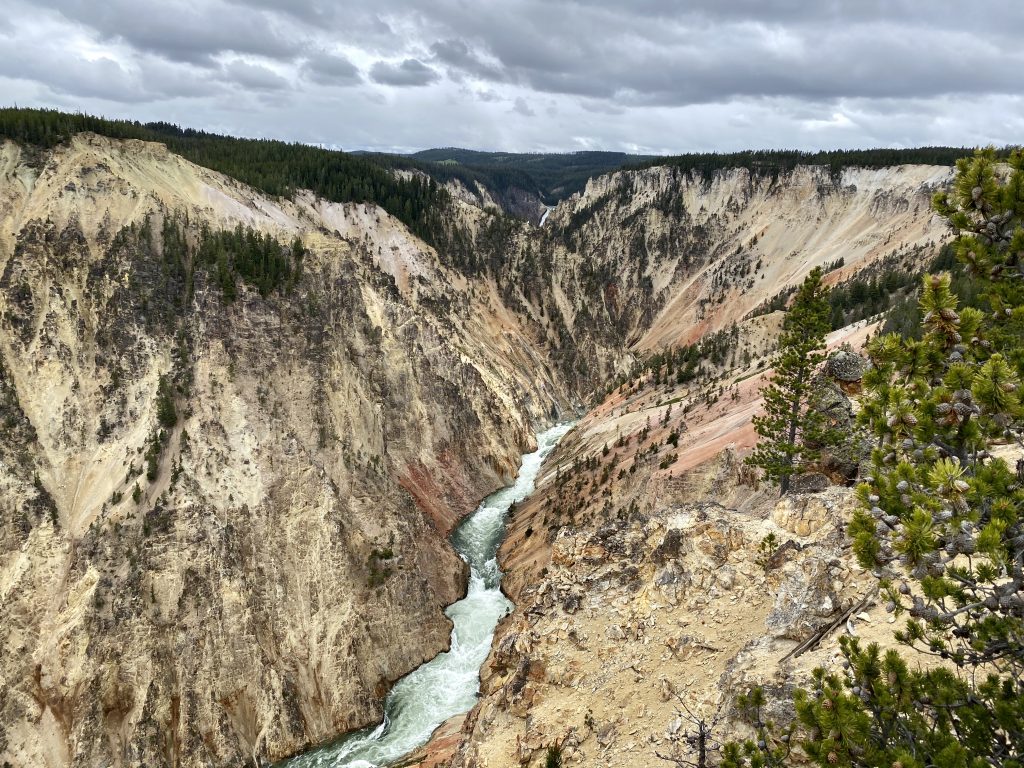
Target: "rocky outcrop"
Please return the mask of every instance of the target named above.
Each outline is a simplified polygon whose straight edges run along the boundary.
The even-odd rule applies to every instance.
[[[850,349],[839,348],[830,355],[814,383],[811,406],[824,416],[829,428],[843,437],[838,444],[815,446],[821,449],[819,468],[830,478],[838,482],[850,482],[857,478],[861,465],[869,458],[871,444],[863,429],[858,425],[851,396],[860,392],[860,383],[866,367],[866,360]]]
[[[727,717],[716,725],[718,736],[744,733],[732,705],[736,694],[757,683],[779,697],[798,684],[806,684],[813,664],[834,664],[837,636],[827,637],[819,648],[794,660],[781,661],[794,647],[862,598],[872,580],[856,566],[843,543],[840,522],[856,503],[849,489],[832,488],[825,493],[777,500],[774,493],[747,488],[735,508],[677,497],[648,498],[652,505],[631,516],[603,516],[557,532],[540,578],[518,592],[516,613],[499,628],[492,653],[483,671],[482,700],[465,721],[463,742],[452,764],[457,766],[543,765],[549,747],[559,747],[563,765],[645,766],[657,762],[657,754],[685,753],[686,728],[680,724],[677,695],[694,712],[709,718],[722,711]],[[765,557],[763,541],[771,534],[777,543],[771,557]]]
[[[826,374],[839,382],[846,384],[852,384],[861,381],[865,372],[866,362],[864,358],[852,350],[840,349],[832,353],[827,360],[825,368]]]

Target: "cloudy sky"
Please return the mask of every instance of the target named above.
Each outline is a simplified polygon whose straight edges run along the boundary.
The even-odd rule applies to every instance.
[[[237,135],[274,137],[353,149],[410,150],[439,146],[535,151],[606,149],[658,153],[756,148],[814,148],[1024,143],[1024,0],[596,0],[145,0],[5,0],[0,22],[0,103],[52,107],[144,120],[162,120]]]

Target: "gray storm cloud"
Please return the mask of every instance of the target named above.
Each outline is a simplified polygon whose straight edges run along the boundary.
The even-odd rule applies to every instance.
[[[1019,143],[1024,135],[1024,114],[1017,72],[1024,71],[1024,4],[1014,0],[980,0],[967,9],[957,2],[773,0],[639,0],[635,2],[507,0],[468,6],[460,0],[381,0],[373,4],[311,0],[105,0],[10,0],[0,27],[0,80],[11,101],[78,109],[138,119],[169,119],[207,129],[361,148],[401,150],[452,144],[515,150],[604,148],[657,152],[773,147],[822,147],[927,144]]]
[[[437,81],[440,77],[436,71],[419,61],[411,58],[397,63],[392,63],[381,61],[374,64],[370,71],[370,77],[375,83],[400,87],[409,86],[425,86]]]
[[[359,70],[347,57],[322,51],[310,54],[302,68],[303,73],[314,82],[323,85],[352,85],[363,81]]]

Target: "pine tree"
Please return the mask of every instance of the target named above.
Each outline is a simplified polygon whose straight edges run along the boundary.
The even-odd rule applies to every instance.
[[[820,268],[814,268],[800,287],[785,318],[771,381],[763,391],[765,414],[752,419],[760,440],[746,463],[762,468],[768,481],[779,483],[782,495],[788,491],[791,476],[803,470],[819,457],[820,449],[809,447],[826,445],[836,442],[828,431],[826,416],[813,407],[813,375],[825,358],[825,334],[829,331],[831,311],[827,289],[821,285],[822,272]]]

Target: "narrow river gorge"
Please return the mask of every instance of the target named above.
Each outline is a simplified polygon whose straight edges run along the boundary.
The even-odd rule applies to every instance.
[[[450,717],[468,711],[475,703],[479,689],[479,671],[489,652],[496,625],[513,607],[500,588],[502,574],[497,562],[497,551],[504,535],[510,506],[532,494],[543,461],[573,425],[566,422],[537,435],[538,451],[523,455],[519,475],[514,483],[489,496],[452,532],[451,543],[471,568],[467,596],[450,606],[446,613],[453,623],[450,648],[401,679],[387,696],[383,723],[349,735],[335,742],[279,764],[279,768],[371,768],[388,765],[425,743],[437,727]]]

